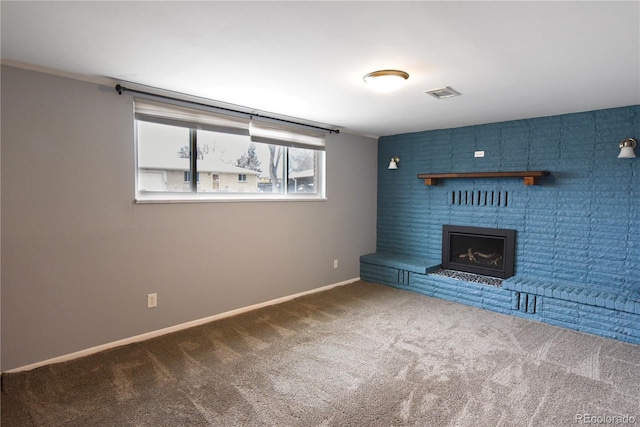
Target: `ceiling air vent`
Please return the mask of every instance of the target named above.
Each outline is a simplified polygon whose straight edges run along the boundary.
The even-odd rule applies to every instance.
[[[440,88],[427,91],[425,92],[428,94],[438,99],[450,98],[453,97],[458,96],[461,94],[449,87],[443,87],[445,88]]]

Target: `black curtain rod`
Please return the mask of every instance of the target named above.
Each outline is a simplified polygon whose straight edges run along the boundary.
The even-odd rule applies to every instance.
[[[168,96],[127,88],[119,84],[116,84],[115,89],[121,96],[124,91],[145,95],[156,97],[168,100],[182,102],[190,104],[212,108],[230,112],[243,114],[252,117],[260,117],[268,119],[317,129],[331,133],[340,134],[340,129],[330,129],[289,120],[252,113],[216,106],[198,102],[185,100]]]

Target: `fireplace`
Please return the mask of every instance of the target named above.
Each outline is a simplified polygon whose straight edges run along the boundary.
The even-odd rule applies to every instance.
[[[504,279],[511,277],[514,273],[515,230],[461,226],[443,225],[442,256],[442,269],[456,270],[486,276],[496,277]]]

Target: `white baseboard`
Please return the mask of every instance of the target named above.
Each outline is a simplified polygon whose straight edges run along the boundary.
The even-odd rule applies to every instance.
[[[68,354],[5,371],[11,373],[26,371],[52,364],[71,360],[93,354],[98,352],[141,341],[211,322],[220,319],[236,315],[264,307],[281,303],[306,295],[315,293],[331,289],[335,287],[342,286],[360,280],[360,277],[333,284],[291,295],[256,304],[188,322],[154,331],[97,346],[76,352]]]

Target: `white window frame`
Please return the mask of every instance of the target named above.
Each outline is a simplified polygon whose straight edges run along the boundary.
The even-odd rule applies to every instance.
[[[135,203],[224,202],[239,201],[325,201],[326,197],[325,132],[262,118],[258,120],[240,117],[237,115],[220,113],[213,108],[197,108],[177,102],[167,103],[145,98],[135,98],[134,110],[136,126],[135,136],[136,146],[136,178]],[[138,120],[172,126],[186,127],[190,129],[190,135],[194,135],[199,130],[247,135],[250,141],[276,145],[283,147],[284,164],[283,171],[283,193],[261,193],[245,192],[241,193],[211,192],[197,192],[197,182],[192,184],[192,192],[179,192],[143,191],[138,188],[138,137],[137,124]],[[289,172],[286,165],[287,151],[289,147],[302,148],[314,150],[316,154],[316,179],[318,187],[314,193],[298,192],[290,192],[287,185]],[[190,175],[193,176],[194,171],[199,175],[195,159],[191,159]],[[196,145],[197,137],[191,136],[189,141],[191,153],[196,152],[192,145]]]

